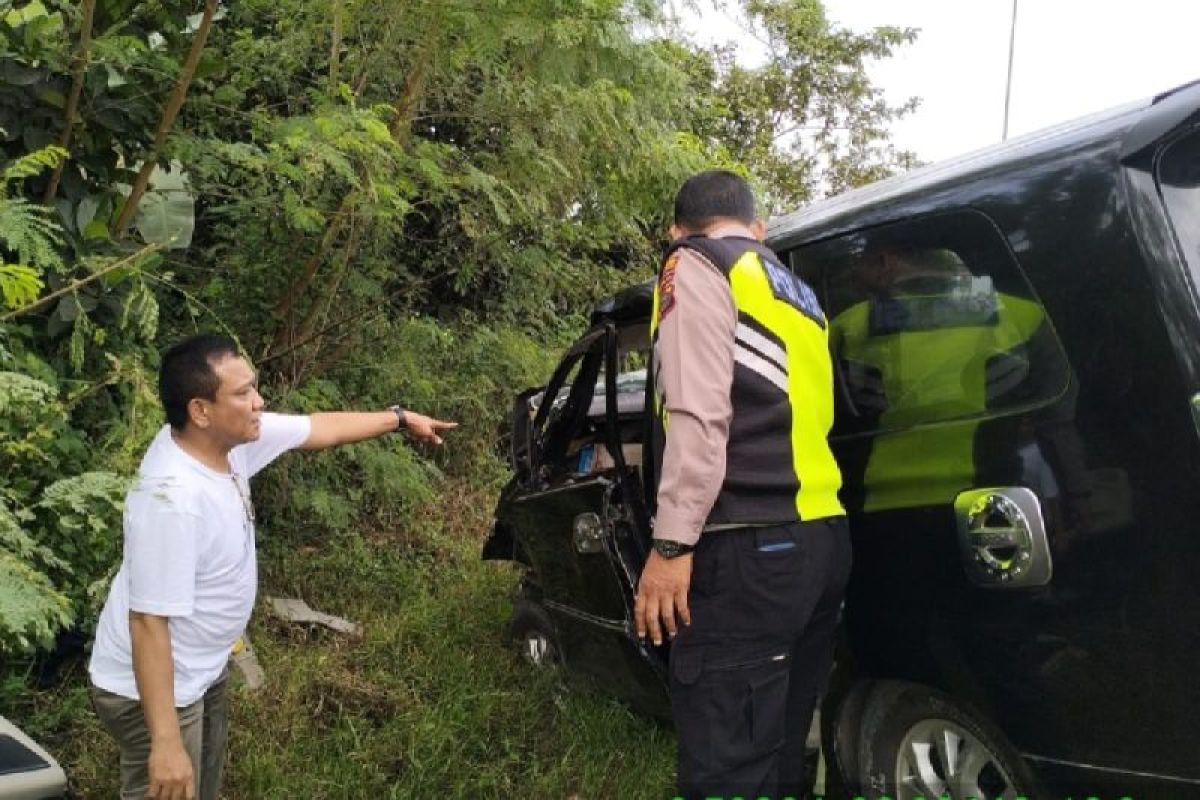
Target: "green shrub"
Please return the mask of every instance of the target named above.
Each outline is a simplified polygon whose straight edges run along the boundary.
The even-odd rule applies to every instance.
[[[90,472],[63,478],[87,466],[90,456],[79,434],[67,424],[67,416],[56,389],[44,381],[18,372],[0,371],[0,508],[0,651],[24,653],[49,644],[58,630],[77,621],[94,621],[97,595],[121,556],[120,509],[127,482],[108,472]]]
[[[81,622],[93,622],[108,581],[121,559],[123,498],[128,488],[128,480],[106,472],[88,472],[57,481],[46,488],[34,509],[38,527],[38,540],[70,564],[69,570],[50,569],[50,576],[70,600]]]
[[[296,414],[345,409],[380,409],[397,402],[415,411],[459,422],[460,427],[446,435],[443,447],[433,448],[408,443],[403,437],[386,437],[303,457],[288,456],[268,471],[255,489],[256,507],[274,535],[304,541],[353,528],[408,529],[435,500],[439,483],[448,476],[492,487],[507,476],[506,454],[501,444],[515,390],[544,381],[560,351],[556,345],[548,346],[516,327],[492,327],[469,320],[450,325],[423,316],[391,322],[389,344],[376,351],[352,356],[324,378],[313,380],[277,399],[280,410]]]
[[[0,492],[14,503],[24,502],[36,489],[41,479],[57,467],[55,455],[65,423],[65,414],[58,400],[56,390],[45,382],[20,373],[0,371]]]
[[[73,619],[70,600],[54,589],[47,577],[4,551],[0,551],[0,654],[19,653],[50,646],[57,631],[69,625]]]
[[[38,544],[22,528],[16,515],[0,504],[0,655],[24,652],[51,644],[56,631],[70,624],[73,618],[70,601],[55,588],[45,573],[37,568],[66,568],[66,564],[46,548]]]

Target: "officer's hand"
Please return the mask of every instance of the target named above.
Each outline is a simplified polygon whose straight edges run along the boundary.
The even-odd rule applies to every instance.
[[[148,763],[149,786],[146,797],[158,800],[194,800],[194,778],[193,765],[189,756],[183,746],[182,741],[176,739],[172,741],[152,743]]]
[[[408,435],[420,442],[438,445],[443,443],[440,433],[454,429],[458,426],[457,422],[443,421],[411,411],[405,410],[405,427]]]
[[[694,554],[688,553],[668,560],[652,550],[638,582],[638,592],[634,610],[635,628],[639,638],[645,638],[648,632],[652,642],[656,645],[662,644],[662,630],[660,622],[666,627],[669,636],[673,638],[677,632],[676,615],[684,625],[691,625],[688,596]]]

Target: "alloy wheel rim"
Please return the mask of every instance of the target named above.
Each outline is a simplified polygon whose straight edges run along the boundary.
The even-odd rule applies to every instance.
[[[960,725],[948,720],[930,719],[914,725],[905,735],[900,745],[896,768],[896,781],[898,800],[915,800],[919,798],[950,798],[954,800],[1010,800],[1017,796],[1012,777],[1001,764],[998,757],[974,735]]]

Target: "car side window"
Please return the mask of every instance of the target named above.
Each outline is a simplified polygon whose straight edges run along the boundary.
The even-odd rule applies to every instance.
[[[837,372],[840,406],[834,436],[909,429],[915,426],[990,416],[1049,403],[1061,396],[1068,386],[1067,364],[1043,308],[1034,296],[997,229],[978,212],[959,212],[905,221],[803,246],[789,254],[793,269],[819,289],[830,324],[830,344]]]
[[[1157,179],[1175,230],[1192,273],[1195,286],[1200,287],[1200,130],[1195,130],[1168,145],[1158,162]]]

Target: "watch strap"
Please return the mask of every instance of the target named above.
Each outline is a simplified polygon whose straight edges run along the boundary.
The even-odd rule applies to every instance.
[[[655,551],[664,558],[669,559],[673,559],[691,552],[694,550],[694,545],[687,544],[672,540],[656,538],[651,541]]]

